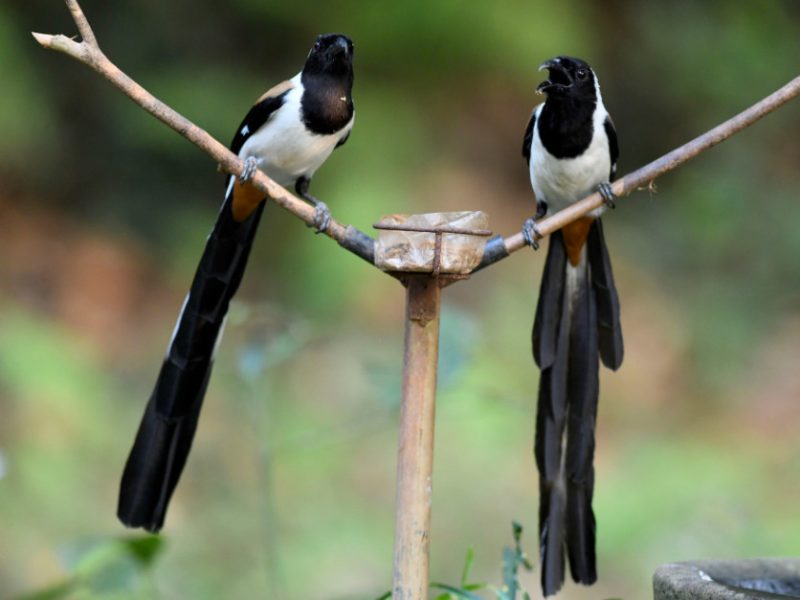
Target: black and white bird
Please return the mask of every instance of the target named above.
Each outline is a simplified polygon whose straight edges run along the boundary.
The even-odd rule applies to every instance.
[[[127,526],[156,532],[163,527],[167,507],[188,456],[229,304],[241,281],[264,205],[264,195],[248,183],[257,167],[282,186],[293,186],[298,194],[315,205],[315,224],[320,231],[329,227],[330,215],[326,206],[308,194],[308,186],[314,174],[335,149],[347,140],[354,122],[353,85],[353,43],[342,34],[327,34],[317,38],[300,73],[266,92],[248,112],[233,138],[230,149],[244,160],[246,165],[240,177],[231,176],[227,179],[225,199],[215,225],[207,239],[206,246],[179,317],[154,389],[149,401],[122,476],[117,516]]]
[[[588,586],[596,581],[595,522],[593,511],[595,424],[599,391],[598,374],[600,361],[614,371],[623,361],[623,348],[619,303],[600,219],[603,207],[551,234],[532,334],[533,356],[541,371],[536,422],[535,455],[540,478],[540,541],[542,586],[545,597],[557,593],[564,581],[566,551],[574,581]],[[562,55],[545,62],[539,70],[547,69],[550,75],[536,90],[546,95],[546,101],[535,108],[524,137],[523,150],[537,202],[537,215],[526,222],[522,235],[536,248],[538,233],[534,219],[564,208],[597,190],[613,208],[613,194],[609,183],[615,174],[618,151],[615,129],[603,103],[597,76],[586,62]]]

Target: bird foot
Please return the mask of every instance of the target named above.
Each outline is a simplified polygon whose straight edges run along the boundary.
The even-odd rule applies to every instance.
[[[535,250],[539,250],[539,245],[538,241],[543,237],[538,227],[534,218],[528,218],[524,223],[522,229],[522,235],[526,244],[530,246]]]
[[[603,199],[604,204],[608,207],[612,209],[616,208],[615,200],[617,197],[612,188],[611,184],[607,182],[598,184],[597,191],[599,192]]]
[[[252,178],[256,171],[258,167],[258,162],[256,158],[251,156],[245,159],[243,168],[239,176],[239,181],[243,184],[248,182]]]
[[[332,218],[330,210],[324,202],[317,200],[314,201],[315,207],[315,211],[313,224],[317,231],[317,233],[321,233],[325,231],[329,228]]]
[[[308,187],[309,181],[306,177],[298,180],[295,188],[299,196],[311,204],[315,207],[315,211],[313,220],[309,227],[314,226],[319,234],[324,232],[329,228],[332,218],[330,211],[326,204],[308,193]]]

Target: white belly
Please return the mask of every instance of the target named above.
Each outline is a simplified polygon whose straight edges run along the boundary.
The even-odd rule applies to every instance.
[[[353,119],[339,132],[329,135],[321,135],[310,133],[299,119],[300,109],[301,86],[297,86],[288,93],[284,103],[265,125],[245,142],[239,154],[240,158],[255,157],[259,162],[259,168],[282,186],[291,186],[302,176],[310,178],[331,154],[340,140],[352,127]]]
[[[609,147],[609,142],[601,121],[599,127],[595,126],[595,133],[586,151],[578,157],[559,159],[554,157],[544,147],[539,136],[538,127],[534,129],[531,151],[530,176],[533,189],[538,200],[546,202],[548,206],[548,214],[561,210],[597,190],[598,184],[608,181],[611,169]],[[604,207],[589,213],[593,216],[599,216]]]

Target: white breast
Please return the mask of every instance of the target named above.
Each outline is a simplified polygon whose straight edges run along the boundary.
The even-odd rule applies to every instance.
[[[303,88],[299,74],[292,79],[294,86],[287,94],[284,103],[259,130],[248,139],[241,148],[239,156],[245,158],[252,156],[259,160],[259,168],[282,186],[291,186],[302,176],[310,178],[331,154],[338,143],[352,128],[354,116],[342,130],[330,135],[311,134],[300,119]]]
[[[585,152],[576,158],[556,158],[547,151],[541,141],[538,130],[538,120],[543,104],[536,109],[537,125],[534,129],[531,149],[530,176],[533,189],[538,200],[547,202],[549,214],[564,208],[596,190],[598,184],[608,181],[611,167],[610,160],[609,141],[603,125],[607,114],[601,101],[593,117],[593,136],[589,146]],[[602,207],[590,213],[596,217],[603,211]]]

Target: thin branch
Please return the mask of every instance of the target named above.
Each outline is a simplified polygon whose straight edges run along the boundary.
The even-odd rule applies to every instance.
[[[156,98],[122,71],[104,55],[98,45],[90,27],[76,0],[65,0],[84,40],[79,42],[65,36],[33,33],[34,38],[44,47],[62,52],[89,66],[107,79],[137,104],[210,155],[226,173],[238,175],[244,167],[243,161],[208,133]],[[274,202],[300,218],[310,227],[314,225],[314,208],[304,201],[296,197],[262,172],[258,170],[249,182]],[[324,233],[368,262],[374,265],[374,241],[368,235],[349,225],[343,225],[332,219],[329,227]]]
[[[102,75],[127,95],[136,103],[210,155],[226,173],[237,175],[243,170],[243,161],[205,131],[153,96],[113,64],[101,51],[91,28],[76,0],[65,0],[83,40],[78,42],[63,35],[33,34],[38,43],[44,47],[62,52],[89,66]],[[772,94],[741,113],[693,140],[614,182],[612,188],[618,197],[626,196],[638,189],[650,186],[656,178],[674,169],[700,153],[737,133],[800,94],[800,77],[797,77]],[[277,204],[297,216],[309,226],[313,226],[314,209],[258,170],[250,182]],[[374,239],[350,225],[345,226],[333,220],[325,234],[334,239],[342,246],[374,265]],[[601,194],[593,193],[580,201],[536,223],[543,238],[602,205]],[[476,270],[484,268],[523,248],[525,244],[521,232],[505,238],[497,236],[488,241],[482,262]]]
[[[90,46],[99,47],[92,29],[81,8],[76,0],[66,0],[66,3],[75,23],[77,26],[83,40]]]
[[[633,172],[612,183],[613,192],[619,197],[626,196],[639,189],[651,187],[656,178],[676,168],[706,150],[746,128],[800,94],[800,75],[770,95],[728,120],[681,146]],[[600,194],[596,192],[564,209],[538,222],[537,226],[543,238],[602,205],[603,200]],[[489,241],[482,262],[476,270],[481,269],[526,246],[521,232],[504,239],[498,236]]]

